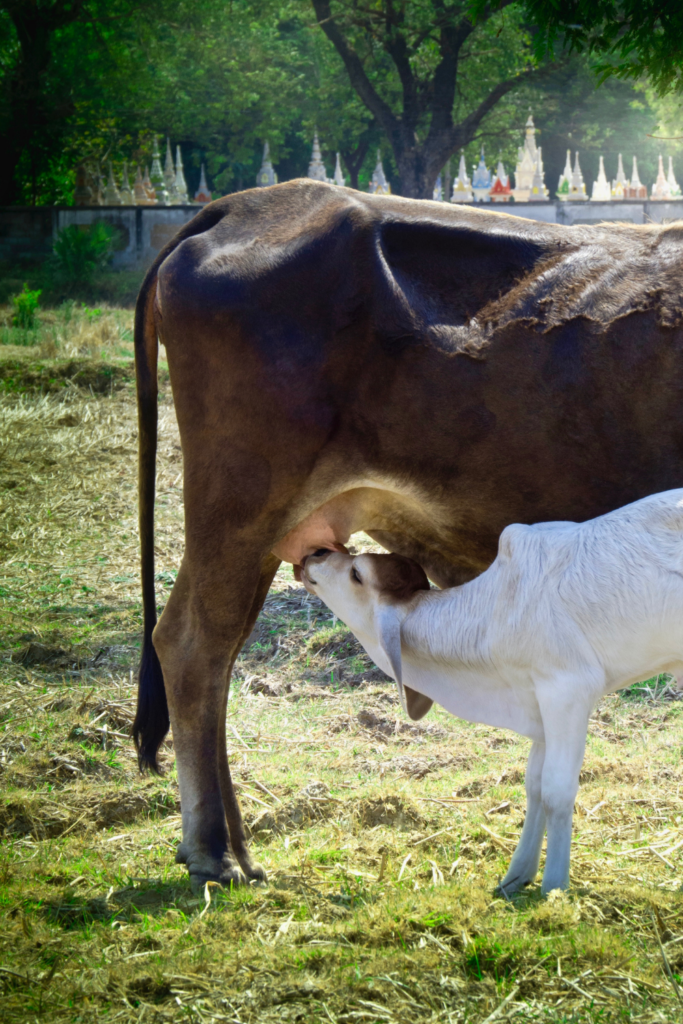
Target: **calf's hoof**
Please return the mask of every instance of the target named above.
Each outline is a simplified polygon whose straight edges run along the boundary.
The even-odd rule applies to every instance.
[[[494,895],[501,896],[506,899],[515,894],[521,891],[526,887],[531,884],[532,879],[525,879],[523,875],[510,879],[504,879],[498,883],[494,890]]]
[[[188,850],[182,842],[176,854],[175,862],[185,864],[189,873],[192,891],[197,894],[203,892],[205,884],[210,881],[218,884],[226,888],[245,885],[249,880],[241,868],[233,859],[229,853],[225,852],[220,860],[206,853]],[[261,868],[260,875],[255,877],[265,876]]]

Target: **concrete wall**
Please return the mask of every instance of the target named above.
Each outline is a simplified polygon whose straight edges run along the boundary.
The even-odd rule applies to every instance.
[[[176,207],[0,207],[0,260],[16,261],[42,259],[51,253],[54,238],[60,230],[71,224],[87,226],[99,220],[117,226],[117,242],[113,261],[115,266],[144,268],[149,265],[168,240],[202,208],[196,205]],[[538,221],[571,225],[616,221],[638,224],[651,223],[669,223],[683,218],[683,200],[673,202],[569,202],[477,204],[479,208],[495,210]]]

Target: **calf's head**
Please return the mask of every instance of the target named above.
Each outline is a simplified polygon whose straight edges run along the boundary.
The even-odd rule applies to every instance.
[[[431,700],[403,685],[401,650],[401,625],[417,592],[429,589],[429,583],[423,569],[412,559],[394,554],[364,554],[355,556],[339,551],[319,550],[304,559],[300,577],[308,591],[317,596],[348,626],[371,656],[376,660],[375,650],[383,653],[395,678],[403,707],[412,719],[422,718],[432,705]]]

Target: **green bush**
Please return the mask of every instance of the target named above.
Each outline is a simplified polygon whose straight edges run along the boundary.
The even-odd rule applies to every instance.
[[[113,250],[114,229],[106,223],[97,222],[85,230],[76,225],[70,225],[60,231],[53,248],[55,264],[58,270],[69,282],[78,283],[90,282],[95,272],[105,266],[110,260]]]
[[[12,318],[12,322],[13,326],[26,330],[33,330],[36,326],[36,311],[39,304],[39,299],[41,294],[41,290],[30,290],[27,283],[24,283],[22,291],[18,294],[12,297],[12,302],[15,312]]]

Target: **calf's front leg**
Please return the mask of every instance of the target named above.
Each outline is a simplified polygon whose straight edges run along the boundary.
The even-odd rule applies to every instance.
[[[588,681],[584,682],[575,679],[568,685],[563,682],[545,687],[545,693],[538,696],[546,739],[546,750],[541,779],[542,801],[547,827],[547,853],[541,888],[543,896],[554,889],[568,889],[569,877],[573,812],[579,784],[579,774],[584,755],[589,718],[598,695]]]
[[[542,774],[545,756],[545,742],[535,741],[532,745],[528,760],[525,784],[527,803],[525,818],[520,840],[511,860],[507,873],[498,887],[503,895],[508,896],[520,890],[534,879],[538,870],[543,836],[545,829],[545,813],[542,801]]]

